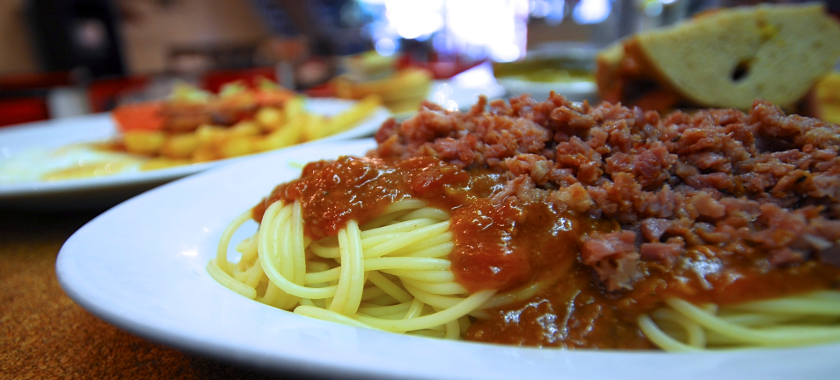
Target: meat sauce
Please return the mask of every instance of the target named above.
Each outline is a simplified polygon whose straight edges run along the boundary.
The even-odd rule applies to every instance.
[[[299,179],[281,185],[252,210],[254,219],[260,221],[268,205],[276,201],[299,201],[302,206],[306,234],[314,240],[334,235],[352,219],[362,224],[377,216],[390,204],[403,199],[422,199],[431,206],[451,211],[450,229],[456,246],[450,256],[457,281],[472,291],[486,289],[513,290],[538,284],[539,291],[527,301],[490,311],[490,319],[475,320],[465,337],[469,340],[519,345],[583,348],[636,349],[654,348],[635,325],[637,316],[659,307],[667,297],[678,297],[693,302],[730,303],[836,287],[840,270],[811,261],[795,267],[779,268],[765,264],[766,259],[749,246],[727,247],[727,251],[740,250],[740,255],[720,255],[711,246],[689,246],[678,262],[668,267],[658,262],[641,262],[643,276],[630,291],[607,291],[591,268],[581,263],[580,254],[583,238],[587,235],[621,230],[619,224],[610,220],[577,214],[548,202],[525,202],[495,197],[511,179],[507,173],[485,169],[464,169],[429,156],[420,156],[402,160],[370,157],[342,157],[333,161],[321,161],[308,164]]]

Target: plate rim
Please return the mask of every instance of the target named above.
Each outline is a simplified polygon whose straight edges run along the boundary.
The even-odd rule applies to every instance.
[[[137,185],[151,185],[163,183],[221,166],[273,152],[269,151],[249,155],[146,171],[123,173],[105,176],[63,180],[59,181],[29,181],[0,184],[0,200],[12,200],[23,197],[41,197],[88,190],[96,190]],[[90,129],[91,123],[108,123],[110,127],[110,136],[102,136],[102,140],[116,136],[118,130],[109,112],[104,112],[21,124],[0,128],[0,138],[10,134],[19,134],[38,137],[61,128],[65,134]],[[331,136],[294,145],[297,146],[360,138],[373,133],[393,114],[380,104],[367,118],[361,121],[357,127]],[[335,104],[348,106],[359,101],[335,98],[307,98],[305,105]],[[28,149],[39,148],[36,142],[20,149]],[[87,139],[80,139],[72,143],[94,142]],[[277,150],[289,149],[288,146]],[[0,143],[0,149],[6,147]]]

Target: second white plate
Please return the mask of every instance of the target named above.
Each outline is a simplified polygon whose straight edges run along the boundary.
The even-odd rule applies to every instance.
[[[0,206],[8,206],[21,208],[64,209],[102,208],[111,206],[132,196],[166,182],[212,168],[240,160],[245,157],[237,157],[229,159],[149,171],[136,170],[111,175],[58,181],[44,181],[38,180],[0,183]],[[13,161],[29,162],[31,153],[47,153],[72,144],[103,141],[113,138],[118,132],[109,114],[103,113],[27,124],[0,129],[0,168]],[[383,107],[379,107],[373,114],[350,130],[318,140],[306,143],[307,144],[372,136],[391,114]],[[312,98],[307,100],[306,107],[312,113],[328,115],[336,114],[350,107],[354,101],[335,99]]]

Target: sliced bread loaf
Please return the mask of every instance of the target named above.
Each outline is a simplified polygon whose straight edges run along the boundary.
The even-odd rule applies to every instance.
[[[785,108],[790,107],[803,98],[816,80],[830,70],[840,57],[840,24],[825,13],[820,4],[800,4],[796,5],[763,5],[726,9],[707,13],[675,26],[636,34],[623,41],[625,56],[630,57],[640,66],[639,71],[659,83],[661,87],[679,95],[688,103],[703,107],[727,107],[748,109],[756,99],[763,99]],[[615,63],[615,50],[601,57]]]

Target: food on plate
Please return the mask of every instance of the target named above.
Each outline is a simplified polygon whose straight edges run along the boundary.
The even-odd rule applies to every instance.
[[[306,164],[299,178],[282,184],[231,223],[220,239],[217,255],[207,265],[208,272],[219,282],[246,297],[307,316],[388,331],[515,345],[573,348],[695,350],[744,347],[785,346],[840,342],[840,126],[790,114],[767,102],[757,100],[747,114],[734,109],[711,109],[665,115],[605,102],[597,106],[572,102],[554,93],[542,103],[526,95],[488,103],[484,97],[467,112],[448,111],[428,103],[415,116],[401,123],[389,119],[376,133],[377,147],[363,157],[343,157]],[[230,241],[249,219],[260,223],[257,233],[242,241]],[[231,244],[239,251],[228,259]]]
[[[520,63],[500,63],[494,64],[494,74],[499,79],[510,78],[539,83],[563,83],[594,82],[594,75],[592,71],[583,67],[574,67],[573,64],[561,59],[556,60],[544,59],[544,60],[524,62]]]
[[[793,110],[819,78],[831,70],[840,56],[840,23],[823,11],[821,4],[767,5],[732,8],[704,13],[686,22],[670,27],[638,33],[616,43],[598,55],[596,79],[601,99],[650,110],[663,111],[677,107],[713,107],[749,109],[755,99],[764,99],[787,110]]]
[[[831,123],[840,123],[840,72],[834,71],[819,80],[814,87],[809,104],[811,108],[810,113],[815,117]]]
[[[161,101],[125,105],[113,110],[113,117],[122,133],[119,139],[108,147],[112,150],[122,151],[151,158],[142,165],[146,169],[154,169],[177,165],[209,161],[239,156],[276,149],[329,136],[345,131],[370,115],[381,104],[377,96],[367,96],[337,115],[330,116],[320,115],[307,111],[305,107],[306,99],[265,79],[255,89],[236,82],[223,86],[218,94],[211,94],[186,84],[176,85],[171,98]]]
[[[380,97],[384,106],[394,113],[401,113],[411,111],[415,111],[428,94],[432,83],[432,74],[426,70],[418,68],[410,68],[397,69],[393,57],[385,57],[373,52],[368,52],[346,58],[344,62],[347,72],[337,77],[332,81],[337,98],[360,99],[373,95]]]
[[[529,94],[533,97],[542,100],[546,99],[550,91],[554,91],[570,100],[579,101],[587,100],[592,103],[597,100],[597,89],[595,84],[594,71],[596,51],[593,47],[561,44],[531,51],[524,60],[513,62],[501,62],[493,64],[493,73],[500,84],[512,95]]]
[[[20,152],[6,158],[0,158],[0,184],[11,184],[28,182],[57,181],[107,176],[120,173],[138,172],[144,160],[137,157],[120,153],[104,151],[88,144],[73,144],[52,150],[44,149],[33,149]]]
[[[34,145],[28,143],[21,149],[13,144],[11,153],[0,159],[0,183],[7,184],[28,182],[59,181],[133,173],[245,155],[324,138],[343,138],[370,133],[389,113],[381,107],[376,95],[357,101],[330,99],[307,99],[280,88],[272,82],[264,81],[256,88],[245,87],[238,83],[225,86],[219,94],[214,95],[187,85],[176,86],[171,97],[164,101],[131,104],[118,107],[112,114],[90,119],[103,121],[101,131],[94,129],[96,138],[86,132],[84,137],[75,137],[80,130],[67,130],[55,139],[42,140],[47,130],[31,135],[42,139]],[[109,119],[113,119],[119,131],[112,139],[112,126]]]

